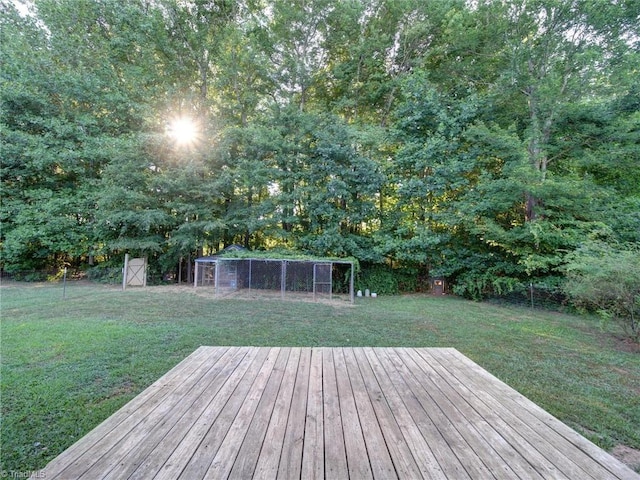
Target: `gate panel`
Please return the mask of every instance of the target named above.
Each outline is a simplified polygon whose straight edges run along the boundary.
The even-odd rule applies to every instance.
[[[313,269],[314,300],[318,294],[327,295],[331,298],[332,296],[332,263],[315,263]]]

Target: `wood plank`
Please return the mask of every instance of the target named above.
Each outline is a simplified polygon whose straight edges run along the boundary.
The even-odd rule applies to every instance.
[[[411,362],[406,364],[407,357],[394,349],[386,348],[382,349],[387,360],[396,369],[397,375],[401,377],[409,388],[409,394],[415,398],[421,409],[415,409],[412,413],[417,424],[421,423],[420,418],[428,418],[431,423],[435,425],[440,434],[445,440],[454,456],[458,458],[466,471],[473,478],[495,478],[492,473],[463,435],[464,430],[459,428],[464,420],[457,410],[453,408],[442,392],[433,385],[426,376],[415,377],[411,369],[415,365]]]
[[[191,354],[111,416],[105,420],[50,462],[46,468],[47,478],[55,478],[63,474],[64,470],[72,463],[76,461],[88,450],[92,448],[107,435],[117,428],[125,428],[122,422],[138,422],[137,413],[139,408],[144,404],[149,406],[160,403],[163,398],[167,395],[183,381],[183,376],[188,375],[198,367],[212,352],[206,347],[200,347]]]
[[[296,373],[293,395],[289,412],[280,460],[276,477],[286,479],[302,479],[302,462],[305,433],[305,419],[307,415],[307,407],[311,362],[311,348],[300,348],[298,367]],[[260,473],[259,468],[255,472]]]
[[[417,428],[420,432],[424,442],[433,453],[446,478],[457,479],[467,479],[471,478],[465,467],[452,449],[452,445],[448,442],[446,437],[425,410],[422,404],[414,393],[402,374],[395,366],[393,361],[389,357],[388,349],[379,348],[377,349],[366,349],[370,361],[377,362],[384,368],[384,376],[377,372],[378,379],[388,378],[410,416],[413,428]],[[428,456],[425,461],[424,467],[428,468],[431,463]],[[420,445],[420,441],[417,437],[412,440]],[[413,449],[414,453],[422,451]]]
[[[257,462],[252,477],[264,479],[276,478],[280,462],[285,450],[289,449],[289,445],[285,445],[285,435],[292,404],[292,400],[301,352],[301,348],[292,348],[282,376],[281,384],[276,397],[273,410],[271,414]]]
[[[122,422],[93,444],[90,450],[86,451],[67,466],[61,473],[62,478],[86,478],[91,479],[96,478],[96,472],[108,472],[113,466],[113,461],[117,460],[121,454],[136,446],[147,433],[182,397],[183,390],[191,388],[198,383],[210,368],[210,361],[215,362],[225,350],[204,351],[205,355],[194,364],[195,368],[183,372],[182,382],[173,384],[171,389],[167,391],[165,395],[152,396],[149,401],[143,403]],[[95,455],[96,451],[101,452],[101,455]]]
[[[478,396],[484,401],[501,412],[501,417],[505,419],[510,427],[515,427],[523,435],[533,443],[531,447],[540,452],[547,464],[563,473],[558,473],[557,476],[563,475],[570,478],[591,478],[591,474],[576,462],[576,452],[570,447],[567,451],[567,446],[558,436],[550,441],[546,438],[544,425],[538,422],[528,423],[523,415],[523,409],[515,404],[510,406],[501,399],[497,400],[493,389],[497,386],[494,381],[486,386],[483,392],[477,392]],[[467,378],[468,386],[472,387],[476,384],[478,378]],[[448,366],[449,371],[455,371],[459,375],[463,374],[455,365]],[[480,375],[481,371],[474,369],[474,376]],[[548,461],[547,457],[554,459],[553,465]],[[462,360],[458,356],[456,360]],[[515,393],[510,387],[511,391]]]
[[[375,411],[360,368],[355,356],[353,347],[342,349],[344,357],[343,361],[345,369],[349,377],[359,420],[373,477],[378,478],[391,478],[398,477],[390,454],[388,446]]]
[[[505,461],[529,471],[520,475],[527,478],[533,475],[531,469],[544,478],[557,479],[568,477],[553,465],[548,462],[544,455],[539,452],[531,441],[536,438],[535,432],[521,431],[522,423],[515,417],[508,417],[502,406],[491,402],[483,402],[477,394],[477,388],[472,390],[457,380],[451,373],[455,366],[446,366],[446,370],[442,370],[446,365],[439,364],[435,358],[438,355],[426,350],[420,350],[420,355],[431,357],[428,362],[431,368],[441,371],[443,376],[477,411],[491,428],[504,438],[506,442],[520,454],[522,458],[514,457],[509,457]],[[483,385],[485,389],[491,388],[487,385]],[[498,444],[503,443],[498,440]]]
[[[461,427],[459,429],[477,454],[497,478],[509,479],[513,478],[532,479],[539,479],[543,478],[509,442],[487,422],[475,404],[462,394],[458,383],[454,387],[447,371],[440,369],[437,361],[422,350],[409,350],[405,352],[416,361],[416,365],[450,401],[453,408],[457,409],[465,420],[460,423]],[[564,478],[556,470],[553,478]]]
[[[159,473],[172,456],[176,456],[175,452],[187,452],[187,460],[195,448],[193,437],[200,438],[204,435],[202,431],[213,421],[211,417],[219,412],[227,401],[234,389],[258,355],[258,350],[246,348],[231,349],[233,354],[228,363],[223,365],[215,375],[215,379],[203,393],[196,398],[187,411],[163,438],[156,445],[154,449],[141,463],[136,470],[131,473],[129,478],[136,479],[150,478]],[[173,465],[177,466],[181,464],[177,462]],[[177,474],[176,470],[172,471]]]
[[[249,391],[270,353],[270,349],[255,349],[255,355],[250,362],[243,362],[244,369],[237,369],[232,376],[212,402],[207,410],[201,415],[185,437],[176,445],[175,449],[154,478],[161,480],[170,480],[178,478],[203,478],[214,456],[222,442],[232,422],[241,406],[240,402],[230,400],[235,397],[243,398]],[[142,479],[147,478],[141,470],[136,478]]]
[[[324,421],[323,378],[324,353],[322,349],[312,348],[311,357],[306,407],[304,440],[303,445],[303,453],[300,479],[325,479],[324,433],[325,428]]]
[[[98,472],[110,472],[103,478],[110,479],[128,478],[139,467],[150,454],[154,451],[154,458],[164,457],[162,440],[167,439],[173,444],[177,443],[178,435],[183,432],[182,438],[209,403],[208,399],[213,398],[248,353],[248,349],[221,349],[217,352],[223,354],[216,360],[210,358],[211,363],[210,368],[192,388],[183,390],[180,397],[171,408],[152,418],[144,428],[136,428],[127,434],[127,441],[123,441],[105,457],[109,461],[96,463],[85,475],[90,478],[96,478]],[[171,438],[167,437],[171,431]]]
[[[334,359],[333,354],[333,349],[323,347],[322,352],[323,356],[322,373],[322,393],[324,418],[323,422],[324,430],[324,440],[325,478],[336,479],[348,478],[348,468],[339,398]]]
[[[471,386],[476,386],[479,396],[488,401],[494,400],[494,405],[504,411],[506,416],[520,420],[520,427],[528,436],[537,438],[536,448],[544,450],[545,455],[554,462],[557,468],[567,470],[566,474],[571,478],[581,474],[581,478],[621,478],[636,479],[640,477],[633,471],[531,401],[455,350],[442,352],[442,361],[448,364],[455,360],[457,374]],[[479,388],[483,385],[490,385],[490,389],[485,387]]]
[[[226,404],[230,406],[224,417],[219,417],[193,455],[192,459],[182,473],[181,478],[189,479],[206,478],[226,478],[229,474],[250,424],[254,413],[257,408],[274,366],[280,354],[280,348],[268,349],[267,355],[252,383],[246,382],[246,390],[243,390],[241,395],[233,395]]]
[[[347,457],[347,466],[350,478],[365,479],[372,479],[373,475],[369,461],[369,457],[365,443],[362,427],[348,373],[345,367],[345,361],[343,349],[339,348],[333,349],[340,413],[344,438],[344,444]]]
[[[399,478],[413,479],[417,478],[438,479],[446,478],[430,447],[414,422],[410,414],[379,360],[371,348],[360,348],[353,351],[357,360],[377,418]]]
[[[268,428],[274,418],[274,412],[277,406],[278,394],[281,390],[284,374],[291,352],[291,348],[282,348],[263,392],[237,456],[229,475],[217,476],[217,478],[243,479],[252,478],[259,456],[265,445],[265,439]],[[282,435],[286,420],[286,415],[283,422],[282,418],[277,419],[282,425]],[[290,404],[291,391],[283,401]],[[277,442],[278,438],[269,438],[268,443]],[[264,452],[270,452],[268,446]],[[288,386],[284,386],[284,390],[288,390]],[[277,451],[279,456],[280,451],[278,447]],[[279,411],[283,416],[285,412]],[[275,453],[275,449],[271,451]],[[275,469],[277,470],[277,463]]]

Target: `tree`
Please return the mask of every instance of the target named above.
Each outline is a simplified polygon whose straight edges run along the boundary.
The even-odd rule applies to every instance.
[[[157,255],[163,252],[168,233],[173,225],[174,219],[164,208],[161,197],[155,187],[154,179],[160,174],[150,161],[148,156],[139,154],[145,149],[135,139],[131,140],[124,139],[109,152],[110,163],[102,171],[99,196],[96,200],[95,228],[98,253],[108,255],[130,252],[136,255]]]
[[[385,262],[449,276],[460,292],[473,296],[531,281],[557,282],[568,254],[586,237],[604,228],[620,242],[639,242],[638,113],[638,10],[634,3],[545,0],[510,2],[449,0],[435,3],[412,0],[285,1],[171,0],[36,0],[29,16],[21,16],[9,2],[2,3],[2,100],[3,181],[1,249],[5,268],[40,268],[84,261],[88,256],[118,257],[127,249],[152,256],[168,270],[182,258],[213,252],[233,242],[253,248],[287,246],[322,254],[353,255],[369,262]],[[169,121],[190,116],[200,129],[195,143],[174,145],[166,136]]]
[[[596,85],[602,84],[608,62],[613,65],[619,58],[619,34],[624,26],[619,5],[596,6],[591,2],[581,0],[565,1],[542,0],[509,4],[506,16],[510,24],[504,51],[511,66],[504,77],[512,86],[511,91],[518,91],[526,102],[527,117],[521,117],[523,139],[526,143],[528,160],[537,176],[526,193],[526,204],[525,217],[528,222],[539,218],[546,199],[535,192],[545,182],[552,163],[559,163],[561,158],[550,156],[549,147],[556,130],[558,119],[569,106],[584,97],[585,88],[589,88],[593,96]],[[501,82],[501,88],[508,87]]]
[[[154,202],[138,200],[148,194],[145,181],[135,186],[123,175],[134,160],[145,174],[154,162],[144,152],[145,137],[159,95],[164,91],[158,70],[159,46],[164,45],[165,22],[160,10],[150,9],[146,2],[128,2],[125,7],[119,1],[90,2],[64,2],[40,0],[32,15],[22,17],[16,13],[6,18],[7,24],[2,30],[8,42],[1,42],[7,50],[7,68],[3,70],[3,127],[7,148],[3,164],[3,245],[6,255],[5,268],[22,269],[30,266],[53,267],[91,257],[98,252],[117,252],[126,242],[107,244],[113,240],[114,227],[105,222],[106,217],[124,214],[128,201],[136,195],[139,199],[132,202],[132,209],[145,207]],[[152,225],[155,217],[140,221]],[[143,248],[145,241],[141,240],[134,248]],[[114,188],[120,188],[122,195],[114,195]]]
[[[372,237],[366,233],[366,225],[375,217],[376,195],[382,182],[382,177],[375,162],[359,153],[357,144],[358,136],[356,131],[332,115],[320,115],[311,119],[311,130],[307,133],[308,149],[307,166],[301,171],[300,180],[301,209],[300,222],[307,227],[298,236],[298,247],[318,255],[339,256],[353,256],[365,260],[370,260],[376,256],[372,251]]]
[[[423,72],[418,71],[407,78],[402,91],[403,98],[394,114],[397,141],[400,146],[391,170],[391,182],[395,191],[396,202],[385,227],[389,239],[400,240],[387,242],[389,249],[385,254],[409,263],[426,264],[433,268],[441,265],[439,254],[451,235],[451,205],[464,190],[472,186],[474,164],[467,161],[463,153],[463,131],[473,121],[477,110],[476,99],[472,96],[459,102],[452,102],[440,93],[426,78]]]
[[[445,168],[422,173],[431,185],[446,184],[446,172],[464,162],[466,175],[458,175],[467,185],[441,203],[429,217],[423,208],[434,204],[429,196],[435,190],[409,169],[398,194],[400,204],[407,198],[415,197],[414,226],[427,226],[434,213],[442,220],[440,233],[425,227],[424,246],[430,241],[446,256],[444,272],[453,278],[462,292],[502,289],[500,283],[512,288],[525,279],[550,279],[559,275],[566,253],[576,249],[584,237],[602,226],[602,205],[608,195],[604,186],[584,176],[578,152],[557,147],[572,135],[563,120],[574,105],[598,95],[612,95],[612,90],[604,88],[606,75],[625,75],[626,68],[612,68],[605,73],[600,62],[629,60],[629,48],[621,45],[613,31],[618,32],[626,17],[616,7],[606,8],[599,16],[588,2],[541,2],[519,3],[477,2],[472,6],[457,6],[449,10],[441,37],[435,40],[425,56],[424,82],[429,82],[448,106],[445,112],[454,111],[473,95],[477,98],[475,121],[459,124],[459,133],[445,143],[432,127],[403,138],[397,159],[419,159],[427,167],[434,159]],[[399,110],[401,131],[406,133],[406,123],[417,117],[421,122],[433,108],[426,100],[424,106],[407,98]],[[604,147],[593,158],[606,158]],[[445,147],[434,155],[430,154],[438,144]],[[445,115],[432,115],[434,125]],[[620,143],[633,151],[633,141]],[[431,98],[427,92],[415,98]]]
[[[95,78],[83,78],[62,63],[53,48],[56,37],[30,16],[22,17],[13,9],[2,15],[2,50],[6,68],[2,68],[2,134],[3,150],[2,173],[3,187],[2,224],[3,265],[11,271],[62,265],[89,251],[91,240],[90,224],[93,217],[93,191],[99,170],[104,163],[104,157],[94,151],[115,129],[111,116],[105,112],[99,119],[87,109],[87,94],[95,85]]]
[[[254,122],[252,125],[227,127],[220,140],[219,153],[223,158],[219,161],[223,165],[220,180],[224,183],[225,201],[224,210],[219,218],[225,225],[226,237],[225,244],[239,243],[248,248],[265,248],[268,240],[278,236],[278,220],[272,194],[278,177],[275,161],[275,155],[279,148],[277,133],[273,127]]]
[[[281,243],[320,255],[371,255],[371,238],[364,234],[363,227],[369,220],[375,217],[375,196],[380,187],[382,179],[376,164],[358,152],[358,132],[334,116],[300,112],[296,105],[282,110],[273,125],[276,136],[272,138],[272,178],[270,183],[271,197],[269,201],[273,206],[273,215],[282,228],[281,234],[275,236]]]

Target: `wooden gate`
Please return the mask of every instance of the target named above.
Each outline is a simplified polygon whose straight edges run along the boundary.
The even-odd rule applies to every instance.
[[[147,257],[141,258],[129,258],[129,254],[125,254],[125,260],[123,272],[123,290],[128,286],[146,286],[147,274]]]

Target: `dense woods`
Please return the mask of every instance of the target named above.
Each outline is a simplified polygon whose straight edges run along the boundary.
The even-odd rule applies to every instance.
[[[622,0],[476,0],[35,0],[25,9],[3,0],[0,22],[2,126],[2,268],[11,271],[70,266],[120,265],[123,254],[146,255],[159,272],[173,271],[181,260],[212,253],[234,242],[255,250],[280,248],[325,256],[353,256],[366,268],[385,266],[420,278],[446,276],[456,292],[476,298],[493,291],[509,291],[532,282],[552,286],[561,284],[576,258],[603,257],[603,249],[585,248],[586,243],[610,246],[618,254],[636,251],[640,236],[640,3]],[[174,121],[192,121],[198,132],[192,139],[179,135]]]

